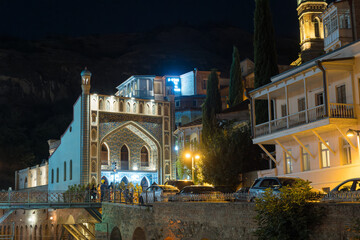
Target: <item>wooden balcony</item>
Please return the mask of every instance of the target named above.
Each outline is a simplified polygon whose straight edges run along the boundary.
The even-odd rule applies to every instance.
[[[264,123],[255,126],[255,138],[267,135],[284,130],[296,127],[302,125],[311,123],[320,120],[327,118],[355,119],[354,106],[353,104],[329,103],[329,116],[325,116],[325,106],[321,105],[299,112],[277,119]]]

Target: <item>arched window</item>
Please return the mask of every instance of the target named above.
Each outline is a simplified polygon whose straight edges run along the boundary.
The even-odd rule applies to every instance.
[[[155,115],[155,105],[152,105],[152,114]]]
[[[118,107],[117,106],[117,101],[113,101],[113,110],[116,111],[117,111]]]
[[[123,102],[120,102],[119,109],[120,112],[123,112]]]
[[[145,178],[147,177],[143,177],[140,183],[141,186],[143,191],[147,188],[149,187],[149,183],[147,179]]]
[[[130,103],[128,101],[127,106],[127,110],[125,111],[130,112]]]
[[[144,167],[148,167],[149,165],[149,154],[147,149],[144,145],[141,150],[141,166]]]
[[[107,144],[103,143],[101,146],[101,150],[100,157],[101,165],[108,165],[109,163],[109,150]]]
[[[128,170],[129,168],[129,154],[128,149],[124,144],[121,149],[121,170]]]
[[[99,102],[99,110],[103,110],[104,108],[104,104],[102,99],[100,99]]]
[[[28,181],[27,177],[25,177],[24,184],[24,188],[27,188],[28,186]]]
[[[106,102],[106,110],[109,111],[110,111],[110,102],[108,99]]]
[[[66,162],[64,162],[64,181],[66,181],[66,171],[67,173],[66,166]]]
[[[143,113],[143,104],[141,102],[139,105],[139,113]]]
[[[151,112],[150,105],[148,103],[147,106],[146,112],[147,114],[151,114]]]
[[[72,160],[70,160],[70,164],[69,169],[70,167],[69,172],[69,179],[72,180]]]
[[[136,103],[134,103],[133,106],[133,112],[136,113]]]
[[[314,25],[315,37],[318,37],[316,38],[320,37],[320,28],[319,30],[320,26],[319,20],[320,19],[316,18],[314,20]]]
[[[121,182],[124,182],[125,185],[127,185],[129,181],[128,180],[126,176],[122,178]]]

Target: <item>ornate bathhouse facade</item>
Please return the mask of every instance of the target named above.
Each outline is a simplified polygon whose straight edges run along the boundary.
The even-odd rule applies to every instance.
[[[162,183],[167,179],[173,178],[172,143],[173,116],[174,114],[170,95],[155,96],[150,94],[154,86],[154,79],[134,76],[130,78],[134,81],[129,90],[134,92],[141,87],[143,93],[128,97],[121,95],[119,91],[113,96],[90,93],[91,74],[87,69],[81,73],[82,83],[82,93],[75,104],[73,120],[61,138],[57,147],[49,158],[49,177],[48,186],[49,190],[66,190],[69,185],[80,184],[99,184],[103,178],[108,183],[130,182],[146,187],[154,182]],[[118,89],[122,89],[129,81],[125,81]]]

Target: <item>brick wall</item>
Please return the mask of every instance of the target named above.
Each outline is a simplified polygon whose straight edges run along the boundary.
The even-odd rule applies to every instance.
[[[111,232],[114,228],[118,228],[121,234],[122,240],[133,239],[141,239],[134,237],[139,231],[144,233],[147,239],[165,239],[169,240],[186,239],[256,239],[253,233],[256,229],[254,204],[248,203],[193,203],[155,203],[153,207],[127,206],[108,203],[103,205],[103,224],[96,224],[96,229],[97,239],[110,239]],[[316,227],[316,231],[312,233],[311,239],[321,240],[342,239],[349,239],[350,233],[345,229],[353,224],[355,219],[360,216],[360,204],[318,204],[319,207],[324,207],[326,214],[321,225]]]

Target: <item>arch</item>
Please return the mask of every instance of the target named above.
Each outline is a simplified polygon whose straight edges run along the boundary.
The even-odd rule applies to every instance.
[[[130,103],[128,101],[127,106],[126,112],[130,112]]]
[[[27,188],[28,186],[28,181],[27,177],[25,177],[24,182],[24,188]]]
[[[129,121],[114,129],[109,132],[103,137],[102,138],[100,142],[103,142],[107,137],[123,128],[127,128],[139,137],[143,139],[146,142],[151,154],[150,163],[153,163],[155,168],[157,167],[155,166],[161,166],[160,160],[161,162],[163,152],[160,144],[158,140],[147,130],[134,121]]]
[[[148,167],[149,165],[149,152],[147,148],[148,147],[143,146],[141,149],[141,167]]]
[[[133,112],[136,113],[136,103],[133,103]]]
[[[129,152],[128,148],[125,144],[121,147],[120,156],[121,164],[119,165],[121,165],[120,169],[123,170],[129,170]]]
[[[93,128],[91,131],[91,140],[95,141],[97,137],[97,133],[96,128]]]
[[[146,240],[146,236],[145,232],[142,228],[138,227],[137,227],[134,232],[133,235],[132,240]]]
[[[143,103],[140,103],[139,106],[139,113],[143,113]]]
[[[96,160],[93,159],[91,162],[91,172],[95,173],[97,170],[97,165]]]
[[[319,38],[320,36],[320,22],[319,18],[316,17],[314,20],[314,33],[315,37]]]
[[[146,106],[146,114],[151,114],[151,111],[150,106],[148,103]]]
[[[101,184],[103,184],[103,180],[104,180],[104,184],[107,185],[109,184],[109,182],[107,178],[108,177],[102,176],[101,180]]]
[[[123,112],[123,102],[121,101],[119,105],[119,111],[122,112]]]
[[[118,102],[114,100],[113,103],[113,110],[116,111],[118,110],[118,104],[117,106]]]
[[[110,111],[110,102],[108,99],[106,102],[106,111]]]
[[[106,142],[104,142],[101,144],[101,148],[100,157],[101,165],[111,165],[109,164],[110,156],[110,152],[109,147]]]
[[[155,115],[155,104],[153,104],[152,107],[152,114]]]
[[[91,179],[91,187],[93,184],[96,188],[97,184],[97,180],[95,176],[94,175]]]
[[[148,188],[150,184],[149,185],[149,181],[146,176],[144,176],[141,181],[140,183],[140,187],[141,186],[143,191],[147,188]]]
[[[104,106],[103,99],[99,99],[99,110],[104,110]]]
[[[126,186],[129,182],[128,178],[125,176],[121,179],[120,183],[123,182],[124,182],[124,183]]]
[[[110,240],[122,240],[122,239],[120,231],[118,227],[114,227],[111,232],[110,236]]]

